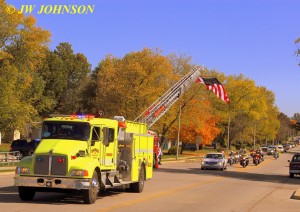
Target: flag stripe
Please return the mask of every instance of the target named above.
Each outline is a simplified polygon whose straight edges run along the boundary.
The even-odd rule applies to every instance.
[[[228,103],[230,103],[230,101],[226,93],[224,86],[215,78],[203,78],[199,77],[196,81],[196,82],[207,85],[206,86],[207,90],[212,90],[215,95],[222,100]]]

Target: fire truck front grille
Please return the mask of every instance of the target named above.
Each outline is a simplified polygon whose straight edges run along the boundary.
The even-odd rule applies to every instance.
[[[66,156],[58,155],[54,155],[52,156],[51,165],[51,169],[50,171],[51,175],[56,175],[65,176],[67,173],[67,158]],[[38,155],[35,157],[34,174],[45,175],[49,175],[49,155]]]

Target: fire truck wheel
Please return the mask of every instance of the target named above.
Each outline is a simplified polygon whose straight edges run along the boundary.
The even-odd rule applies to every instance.
[[[95,203],[96,200],[98,196],[99,188],[99,184],[98,175],[96,170],[95,169],[92,178],[91,184],[91,188],[87,190],[83,190],[83,199],[85,204],[91,204]]]
[[[28,153],[29,156],[32,156],[34,152],[34,150],[30,150]]]
[[[24,187],[20,186],[18,187],[19,195],[20,199],[24,201],[28,201],[33,199],[35,195],[35,191],[34,189],[29,187]]]
[[[139,177],[139,178],[138,182],[132,183],[131,186],[133,192],[140,193],[143,191],[145,178],[145,170],[143,165],[140,170]]]

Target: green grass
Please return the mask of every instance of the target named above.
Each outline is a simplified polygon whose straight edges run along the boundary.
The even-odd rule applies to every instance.
[[[6,143],[2,143],[0,146],[0,152],[9,152],[10,150],[10,144]]]
[[[16,170],[14,169],[7,169],[5,170],[0,170],[0,173],[7,172],[14,172]]]
[[[186,151],[188,150],[183,151],[183,154],[178,153],[178,159],[183,159],[189,157],[200,157],[205,155],[206,153],[211,152],[217,152],[217,150],[215,149],[201,149],[203,150],[193,151]],[[167,160],[171,160],[176,159],[176,154],[174,155],[169,154],[171,155],[169,155],[167,150],[165,150],[163,151],[162,160],[166,159]]]

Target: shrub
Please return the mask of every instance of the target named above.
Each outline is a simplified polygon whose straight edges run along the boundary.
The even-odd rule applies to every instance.
[[[176,146],[172,146],[168,151],[168,154],[171,155],[176,155],[177,154],[177,150]]]

